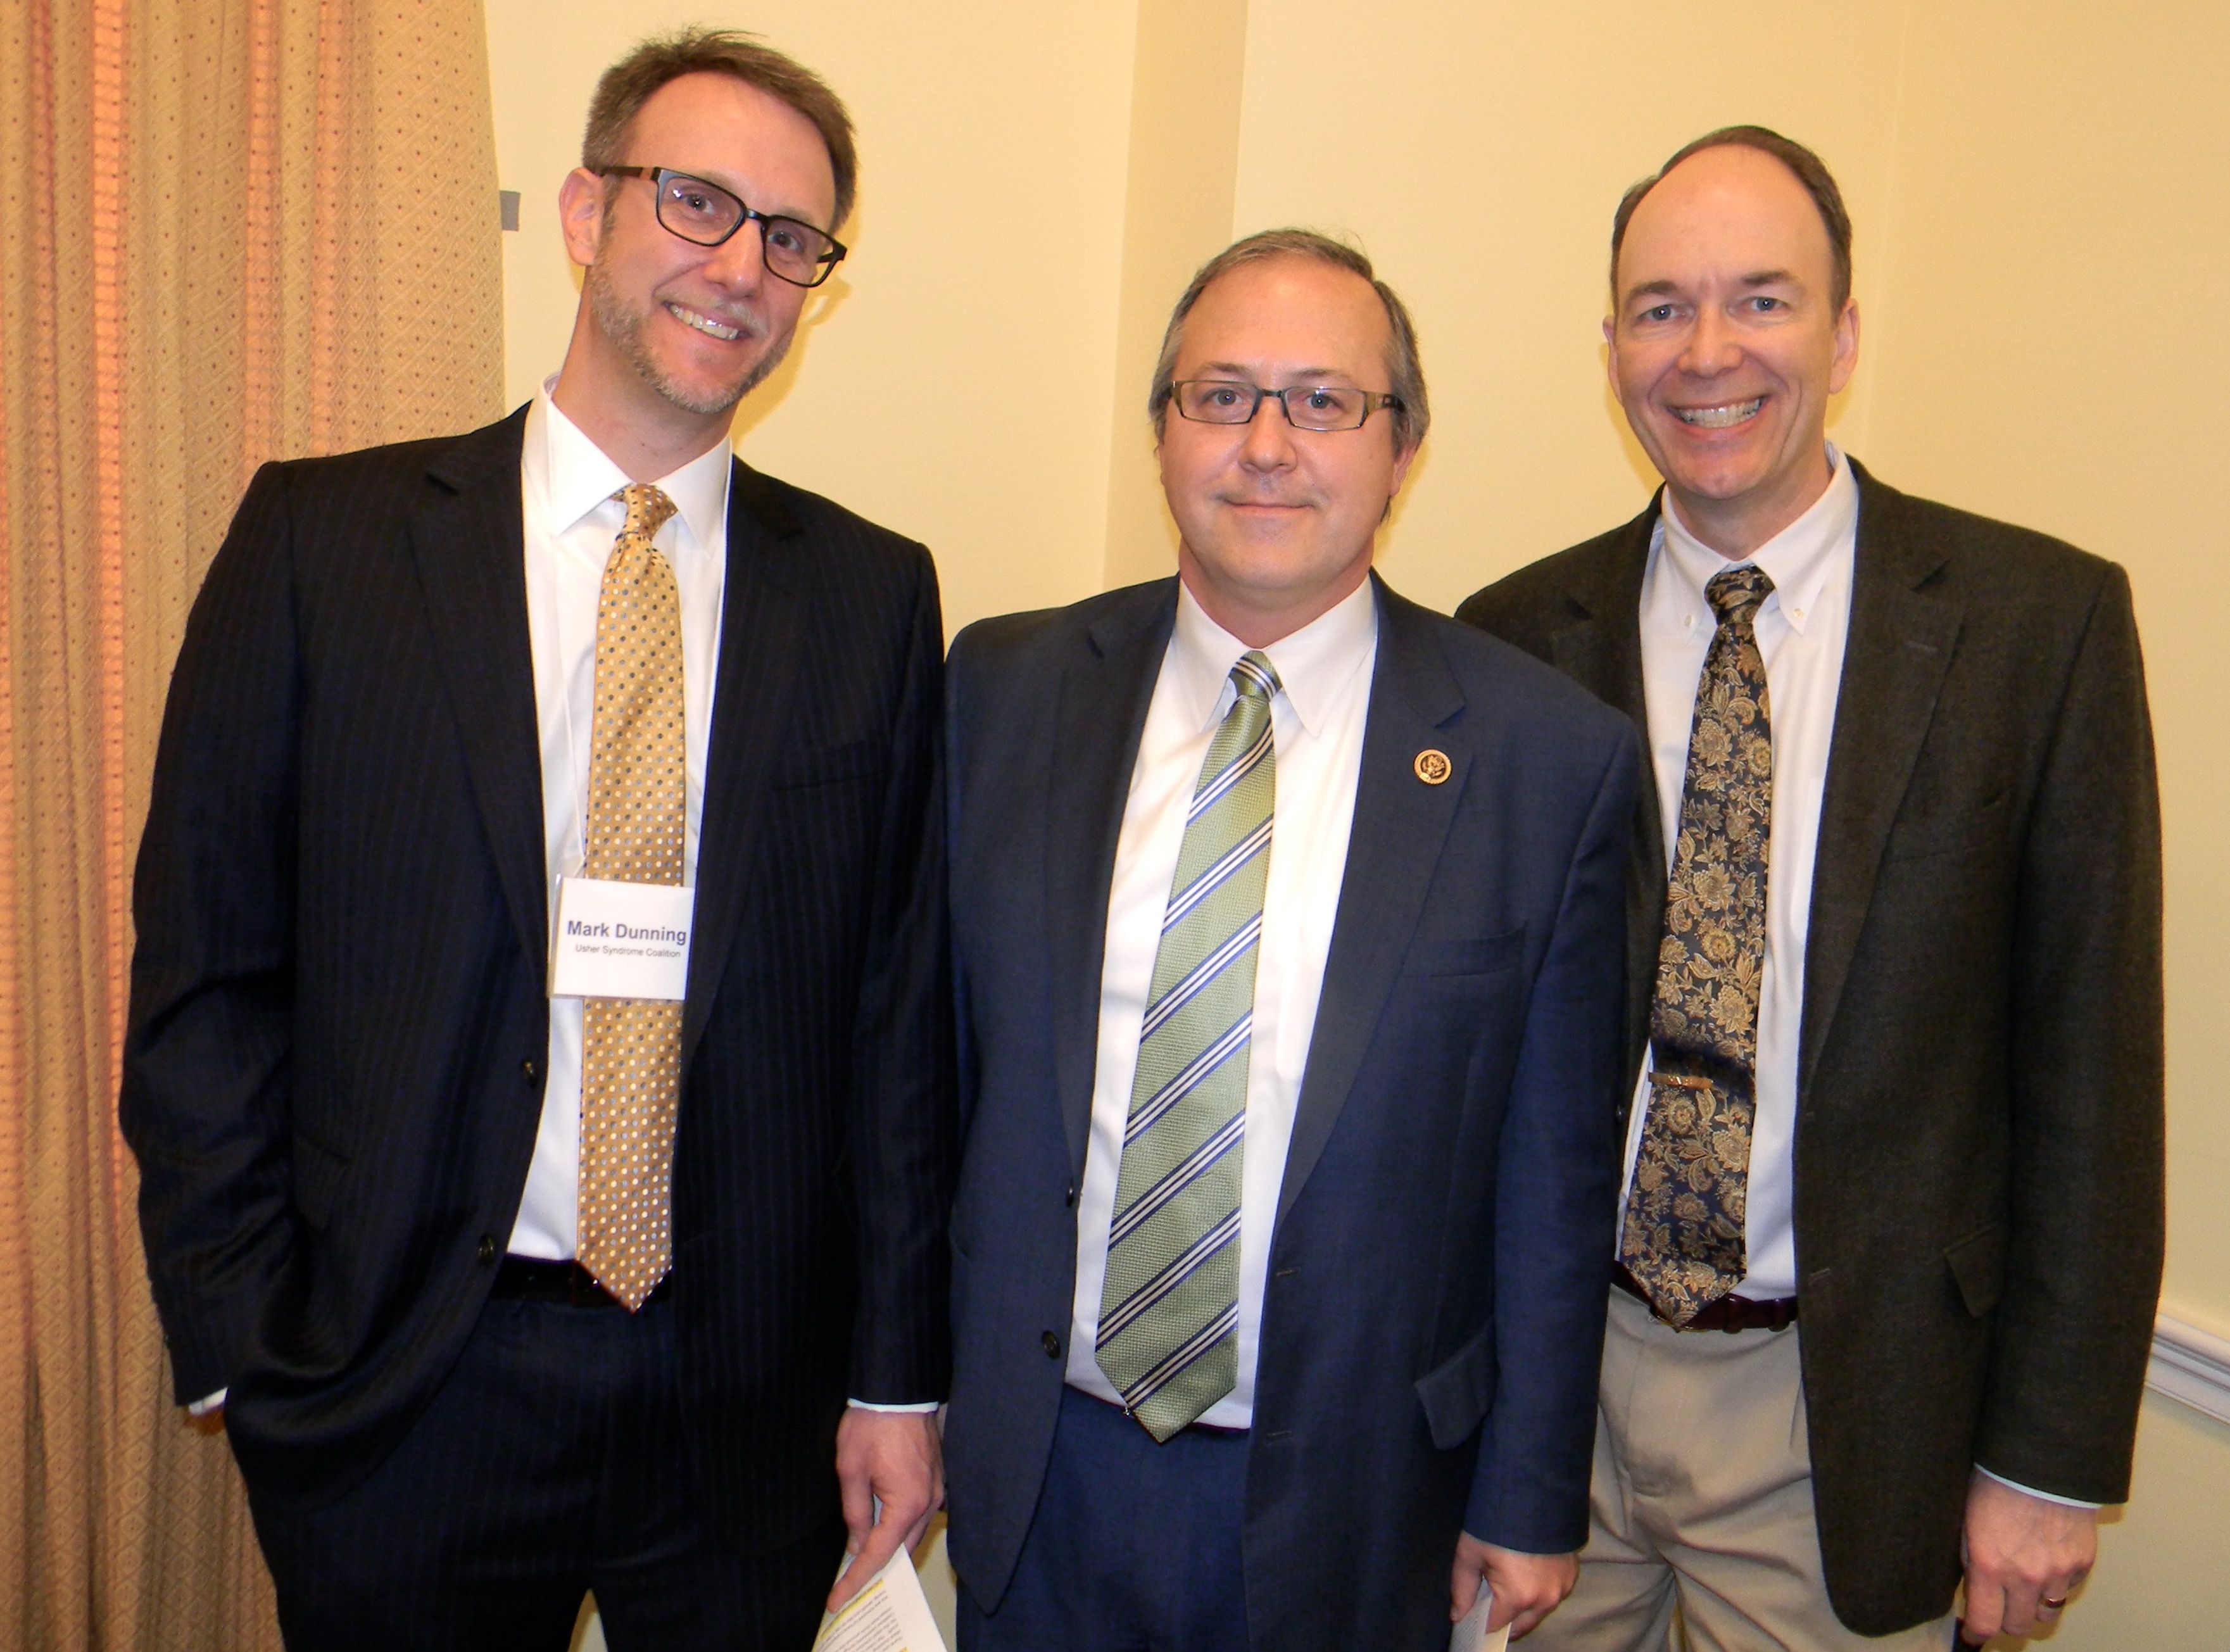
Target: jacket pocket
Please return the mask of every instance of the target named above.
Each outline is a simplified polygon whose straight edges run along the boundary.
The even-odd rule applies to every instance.
[[[1493,1325],[1491,1318],[1464,1347],[1414,1384],[1423,1406],[1434,1446],[1442,1450],[1452,1449],[1471,1436],[1491,1409],[1497,1387],[1498,1367],[1493,1343]]]
[[[2008,794],[2002,791],[1975,808],[1910,821],[1898,821],[1893,829],[1885,851],[1885,860],[1902,861],[1964,854],[2004,840],[2007,829]]]
[[[1454,976],[1489,974],[1512,967],[1522,956],[1525,929],[1521,927],[1480,939],[1418,942],[1412,945],[1404,960],[1403,973],[1415,976]]]
[[[1988,1313],[1997,1304],[2001,1294],[2008,1239],[2007,1225],[2000,1220],[1959,1238],[1943,1249],[1943,1256],[1969,1315],[1978,1319]]]
[[[336,1197],[348,1173],[351,1160],[297,1131],[292,1137],[292,1199],[294,1209],[310,1227],[322,1232],[326,1228]]]

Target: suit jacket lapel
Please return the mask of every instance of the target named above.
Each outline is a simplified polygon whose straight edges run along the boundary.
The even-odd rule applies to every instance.
[[[467,765],[510,916],[540,979],[547,966],[547,893],[539,746],[525,592],[520,467],[525,408],[441,448],[428,468],[436,488],[409,520],[408,535],[423,590],[435,649],[455,712]]]
[[[1666,886],[1666,823],[1663,821],[1652,760],[1639,629],[1639,603],[1662,493],[1613,539],[1606,550],[1574,569],[1565,591],[1575,618],[1551,636],[1552,663],[1605,701],[1627,713],[1641,734],[1644,756],[1636,828],[1632,839],[1627,889],[1628,971],[1627,1033],[1630,1061],[1637,1066],[1646,1042]]]
[[[1798,1085],[1800,1100],[1808,1094],[1870,907],[1881,856],[1933,713],[1960,628],[1962,614],[1957,605],[1922,593],[1921,589],[1945,560],[1942,548],[1911,539],[1905,532],[1901,495],[1872,479],[1853,462],[1860,503],[1849,625],[1818,838],[1807,945]]]
[[[1176,583],[1174,578],[1137,589],[1089,623],[1079,656],[1062,672],[1045,792],[1049,803],[1042,823],[1056,1081],[1073,1175],[1082,1174],[1093,1093],[1105,938],[1113,864],[1138,747],[1175,617]]]
[[[783,731],[794,681],[804,599],[796,564],[799,528],[776,485],[737,460],[731,480],[720,640],[704,784],[694,926],[684,1010],[681,1060],[685,1074],[704,1027],[739,920],[752,842]]]
[[[1421,610],[1390,591],[1374,574],[1379,608],[1378,640],[1348,854],[1332,937],[1280,1189],[1278,1216],[1281,1222],[1305,1184],[1344,1108],[1387,998],[1403,962],[1458,803],[1471,778],[1472,754],[1457,722],[1466,703]],[[1453,766],[1446,783],[1429,786],[1416,778],[1415,758],[1427,746],[1443,750]]]

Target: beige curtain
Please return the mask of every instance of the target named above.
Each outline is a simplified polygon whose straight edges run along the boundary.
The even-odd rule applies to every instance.
[[[246,478],[261,460],[465,428],[493,416],[501,396],[499,253],[493,138],[480,0],[0,0],[0,812],[12,839],[0,861],[0,1645],[33,1649],[275,1647],[268,1589],[224,1442],[186,1428],[174,1406],[134,1223],[135,1177],[113,1123],[128,951],[128,883],[164,688],[187,609]]]

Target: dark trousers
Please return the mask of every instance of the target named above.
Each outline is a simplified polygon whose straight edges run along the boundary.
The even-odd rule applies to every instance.
[[[811,1539],[776,1552],[742,1556],[723,1546],[697,1484],[682,1421],[671,1305],[657,1300],[633,1316],[621,1308],[496,1299],[487,1303],[456,1366],[394,1455],[338,1501],[306,1514],[269,1507],[248,1487],[258,1533],[276,1585],[280,1625],[290,1652],[564,1652],[586,1591],[592,1591],[613,1652],[809,1648],[843,1549],[841,1520]]]
[[[1011,1583],[994,1612],[983,1613],[963,1580],[957,1603],[959,1652],[1243,1652],[1248,1630],[1241,1548],[1248,1441],[1244,1432],[1189,1429],[1162,1445],[1117,1408],[1065,1389],[1043,1488]]]

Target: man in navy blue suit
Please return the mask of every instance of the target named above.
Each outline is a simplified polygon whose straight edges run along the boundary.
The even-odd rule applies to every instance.
[[[1487,1581],[1494,1623],[1529,1629],[1569,1590],[1586,1525],[1592,1399],[1605,1307],[1599,1255],[1614,1216],[1625,867],[1640,757],[1631,727],[1544,666],[1402,599],[1370,574],[1375,537],[1427,429],[1425,386],[1407,313],[1359,254],[1315,235],[1279,230],[1243,240],[1203,267],[1172,315],[1150,397],[1165,495],[1181,534],[1178,577],[969,629],[950,656],[951,869],[965,1154],[952,1230],[956,1356],[947,1447],[963,1648],[1437,1648]]]

